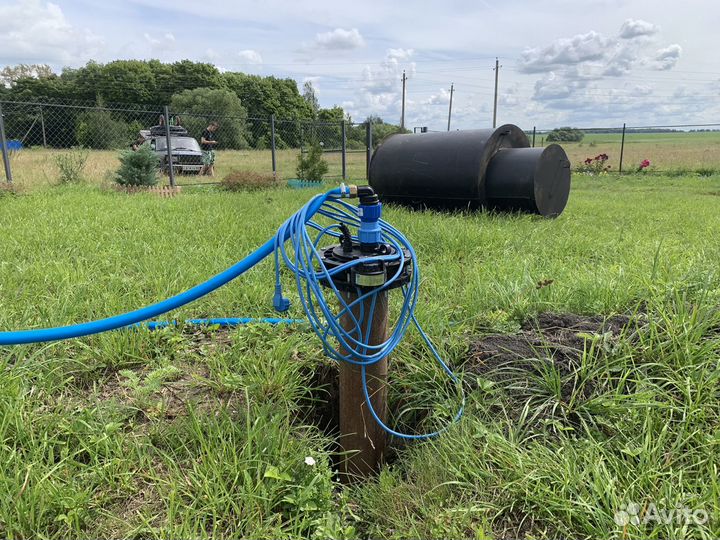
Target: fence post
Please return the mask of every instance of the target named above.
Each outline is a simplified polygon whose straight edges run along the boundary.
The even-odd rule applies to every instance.
[[[2,110],[2,106],[0,103],[0,147],[2,154],[5,172],[6,180],[8,184],[13,182],[12,174],[10,166],[9,156],[5,134],[3,114]]]
[[[342,179],[345,180],[347,179],[347,156],[346,133],[346,123],[344,119],[341,123],[342,150]]]
[[[270,118],[271,136],[271,150],[272,166],[273,176],[276,180],[277,178],[276,149],[275,122],[275,115],[271,114]]]
[[[175,182],[174,169],[172,157],[172,151],[170,129],[170,122],[169,107],[164,105],[164,119],[166,130],[166,142],[167,150],[168,170],[169,178],[171,187],[175,187]]]
[[[621,142],[621,148],[619,164],[619,174],[623,173],[622,172],[623,163],[624,147],[626,129],[626,125],[624,122],[623,126]]]
[[[366,178],[369,182],[369,176],[370,164],[372,156],[372,122],[368,119],[366,126]]]
[[[536,128],[534,125],[533,129],[532,138],[532,145],[533,149],[535,146],[536,132]]]
[[[42,106],[40,106],[39,111],[41,124],[43,143],[43,148],[47,148],[46,130],[45,129],[44,117],[43,110]]]

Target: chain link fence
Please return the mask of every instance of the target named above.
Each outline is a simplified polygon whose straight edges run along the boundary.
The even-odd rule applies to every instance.
[[[119,166],[119,150],[129,150],[136,144],[152,144],[168,184],[187,185],[216,182],[235,171],[248,171],[270,175],[280,180],[295,178],[299,159],[314,145],[320,145],[328,168],[325,179],[366,181],[368,164],[374,149],[384,137],[400,130],[395,125],[366,123],[332,122],[218,115],[212,112],[190,112],[167,110],[167,123],[185,128],[186,138],[172,136],[169,150],[165,138],[152,130],[153,126],[165,125],[166,107],[141,107],[124,104],[93,105],[78,103],[0,102],[0,147],[3,151],[4,180],[30,186],[56,183],[58,176],[57,160],[80,146],[89,155],[83,174],[88,180],[99,181],[110,179]],[[720,122],[695,125],[643,126],[622,126],[602,128],[571,129],[577,141],[557,140],[558,130],[533,129],[527,132],[533,146],[544,146],[553,142],[561,144],[568,154],[575,172],[594,174],[605,172],[709,176],[720,172]],[[211,122],[217,122],[214,176],[203,175],[202,144],[203,132]]]
[[[593,174],[605,172],[628,174],[648,174],[710,176],[720,173],[720,123],[688,124],[645,126],[631,126],[625,125],[603,128],[537,129],[527,132],[533,146],[545,146],[554,142],[562,146],[569,156],[574,172]],[[575,138],[579,140],[556,140],[562,138]]]
[[[82,148],[89,155],[83,175],[91,180],[109,180],[118,167],[120,151],[136,148],[148,143],[158,156],[159,167],[166,175],[165,182],[171,185],[186,185],[214,183],[233,171],[249,171],[271,175],[281,180],[295,178],[299,158],[307,153],[311,146],[318,144],[329,167],[324,179],[366,181],[370,156],[379,139],[373,139],[374,124],[342,122],[328,122],[218,115],[212,112],[184,112],[165,107],[136,107],[125,105],[94,106],[82,104],[19,102],[0,101],[0,117],[4,123],[0,132],[7,181],[30,185],[54,183],[58,173],[56,165],[57,156]],[[211,123],[218,123],[213,136],[217,143],[212,146],[215,156],[213,176],[203,166],[203,151],[212,148],[203,144],[203,134]],[[169,149],[164,127],[166,123],[172,126]],[[379,131],[384,137],[388,132],[388,125],[383,125]]]

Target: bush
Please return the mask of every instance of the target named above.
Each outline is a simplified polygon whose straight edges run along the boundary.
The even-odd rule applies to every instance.
[[[115,149],[125,147],[137,136],[137,132],[133,135],[131,131],[135,126],[132,127],[123,121],[115,119],[109,111],[99,110],[92,110],[80,114],[77,118],[76,131],[76,138],[79,145],[87,148],[98,149]]]
[[[566,127],[561,127],[553,130],[547,135],[546,140],[549,142],[580,142],[584,137],[584,133],[576,128]]]
[[[157,184],[158,180],[158,172],[159,164],[158,159],[149,145],[142,145],[139,150],[135,151],[130,150],[121,152],[120,157],[120,166],[113,179],[119,184],[125,186],[152,186]]]
[[[59,171],[59,180],[61,184],[77,183],[83,180],[82,173],[90,153],[81,147],[74,147],[69,150],[55,156],[55,161]]]
[[[309,181],[321,182],[323,177],[328,172],[329,167],[326,161],[322,158],[323,152],[322,147],[318,144],[312,144],[306,154],[301,153],[298,157],[298,162],[296,172],[299,179]]]
[[[255,191],[277,187],[278,183],[275,177],[269,174],[262,174],[251,171],[235,170],[227,174],[220,183],[220,188],[227,191],[237,192],[244,191]]]

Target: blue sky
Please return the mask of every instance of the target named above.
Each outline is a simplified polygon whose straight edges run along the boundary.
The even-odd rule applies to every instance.
[[[407,125],[446,128],[450,83],[454,83],[453,128],[487,127],[491,122],[495,56],[501,60],[498,121],[545,128],[568,124],[582,127],[627,124],[635,125],[720,122],[720,62],[715,51],[720,4],[711,0],[669,3],[647,0],[442,1],[298,1],[278,0],[227,2],[216,0],[144,0],[93,2],[86,0],[0,0],[0,66],[18,63],[47,63],[56,68],[81,65],[91,59],[103,62],[118,58],[158,58],[166,62],[185,58],[215,63],[220,69],[293,77],[301,84],[310,79],[317,88],[321,106],[341,105],[357,120],[373,114],[399,122],[402,70],[408,74]]]

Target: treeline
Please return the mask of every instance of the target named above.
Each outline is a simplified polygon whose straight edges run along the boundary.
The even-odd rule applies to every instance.
[[[301,95],[296,81],[290,78],[265,77],[237,72],[220,72],[214,65],[186,60],[168,64],[155,60],[119,60],[104,64],[91,61],[82,68],[66,68],[58,75],[46,66],[11,66],[0,71],[0,101],[57,105],[51,107],[5,104],[4,109],[8,136],[24,139],[25,146],[45,144],[55,147],[79,145],[94,148],[116,148],[129,144],[141,129],[156,124],[163,105],[169,105],[173,113],[179,114],[193,136],[198,137],[203,127],[212,119],[220,120],[224,148],[268,148],[271,140],[269,116],[276,116],[276,145],[280,148],[301,146],[316,139],[330,147],[339,147],[341,136],[340,121],[352,121],[341,107],[319,108],[313,87],[307,83]],[[348,127],[346,134],[349,147],[364,146],[365,134],[363,127]],[[399,129],[373,117],[375,142],[385,134]],[[99,109],[87,109],[76,107],[80,102]]]

